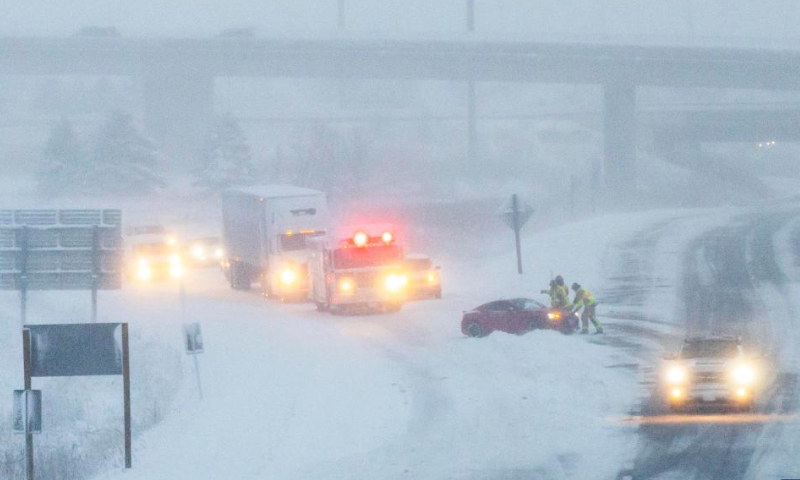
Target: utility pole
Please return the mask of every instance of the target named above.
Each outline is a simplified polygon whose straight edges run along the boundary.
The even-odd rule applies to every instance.
[[[467,87],[467,116],[468,120],[467,129],[468,140],[467,141],[467,159],[470,168],[475,168],[477,161],[477,136],[476,113],[476,86],[474,80],[469,80]],[[466,26],[467,32],[472,33],[475,29],[474,0],[466,0]]]
[[[342,32],[345,30],[345,0],[338,0],[338,23],[337,21],[339,31]]]

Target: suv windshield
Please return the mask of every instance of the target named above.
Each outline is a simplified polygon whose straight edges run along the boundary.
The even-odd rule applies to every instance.
[[[738,347],[737,342],[720,340],[699,340],[695,341],[686,342],[682,348],[681,353],[681,357],[686,359],[699,358],[731,358],[737,356],[738,352]]]
[[[382,246],[372,246],[364,248],[355,248],[351,247],[338,249],[333,252],[333,258],[334,268],[339,269],[347,269],[398,264],[402,259],[402,251],[400,247],[396,245],[386,245]]]

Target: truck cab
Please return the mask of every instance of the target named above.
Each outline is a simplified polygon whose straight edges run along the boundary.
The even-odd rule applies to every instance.
[[[403,264],[403,250],[396,240],[391,230],[372,231],[366,228],[356,228],[351,235],[332,241],[316,241],[309,262],[309,275],[311,279],[311,297],[320,311],[329,311],[333,313],[386,311],[395,312],[400,310],[406,298],[408,279],[402,268]]]

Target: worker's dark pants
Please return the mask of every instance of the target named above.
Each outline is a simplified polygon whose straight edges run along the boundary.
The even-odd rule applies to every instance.
[[[585,305],[581,316],[582,330],[584,331],[588,331],[588,324],[590,320],[594,326],[597,330],[601,330],[602,328],[599,322],[596,318],[596,303],[589,305]]]

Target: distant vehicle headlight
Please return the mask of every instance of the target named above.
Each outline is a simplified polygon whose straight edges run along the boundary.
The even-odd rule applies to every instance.
[[[174,253],[170,255],[169,260],[171,266],[180,266],[182,262],[181,259],[180,255],[176,253]]]
[[[736,383],[743,385],[748,385],[752,383],[755,379],[755,372],[751,365],[740,365],[733,369],[733,377]]]
[[[141,281],[149,281],[152,277],[152,271],[149,266],[140,264],[137,270],[136,274],[136,278]]]
[[[224,250],[221,248],[217,248],[214,253],[215,258],[221,261],[224,256]]]
[[[683,382],[687,379],[687,373],[684,367],[674,366],[668,369],[666,373],[666,379],[668,383],[673,384],[679,384]]]
[[[192,247],[192,254],[195,259],[200,260],[204,260],[207,258],[205,248],[201,245],[196,245]]]
[[[177,279],[183,277],[184,271],[183,267],[179,264],[172,264],[169,269],[170,278],[171,277]]]

